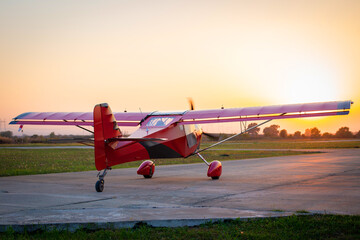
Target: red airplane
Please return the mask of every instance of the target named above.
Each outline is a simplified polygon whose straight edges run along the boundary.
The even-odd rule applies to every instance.
[[[93,112],[27,112],[15,117],[10,124],[31,125],[72,125],[86,130],[94,134],[95,161],[96,170],[100,171],[98,175],[99,180],[95,184],[96,192],[102,192],[104,188],[104,177],[112,166],[132,161],[145,160],[138,168],[137,173],[151,179],[155,170],[155,163],[149,159],[188,157],[197,154],[208,166],[207,176],[218,180],[222,172],[222,164],[216,160],[209,163],[201,156],[201,152],[222,143],[274,119],[314,117],[341,115],[347,115],[353,102],[349,101],[334,101],[328,102],[281,105],[273,106],[203,110],[194,110],[191,102],[191,110],[179,112],[121,112],[113,114],[107,103],[95,105]],[[201,150],[200,143],[203,132],[198,124],[230,122],[257,121],[260,120],[267,120],[255,126]],[[118,126],[140,126],[137,130],[128,137],[123,136]],[[90,131],[82,126],[93,126],[94,131]]]

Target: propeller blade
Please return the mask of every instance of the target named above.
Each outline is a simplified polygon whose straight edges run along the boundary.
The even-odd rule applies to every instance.
[[[203,131],[202,134],[208,137],[213,140],[218,141],[220,139],[220,135],[218,135],[207,133]]]
[[[192,99],[193,98],[188,98],[188,101],[190,105],[190,110],[194,110],[194,103]]]

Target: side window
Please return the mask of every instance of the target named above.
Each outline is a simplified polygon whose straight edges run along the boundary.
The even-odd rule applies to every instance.
[[[175,117],[153,117],[147,122],[146,126],[149,127],[162,127],[166,126],[170,124],[174,118]]]
[[[195,126],[193,125],[184,125],[184,129],[187,141],[188,147],[190,147],[190,148],[195,145],[196,145],[197,141],[196,137],[194,133],[194,132],[197,127],[195,124]]]

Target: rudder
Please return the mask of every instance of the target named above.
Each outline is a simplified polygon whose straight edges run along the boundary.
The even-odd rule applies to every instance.
[[[95,106],[93,111],[94,131],[95,158],[95,165],[97,170],[99,171],[108,167],[106,155],[106,145],[105,140],[110,138],[121,137],[122,134],[118,126],[114,116],[110,108],[107,103],[103,103]]]

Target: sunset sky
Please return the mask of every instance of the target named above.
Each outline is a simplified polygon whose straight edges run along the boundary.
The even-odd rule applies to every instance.
[[[353,133],[360,130],[360,0],[292,1],[239,1],[173,1],[169,0],[159,1],[10,1],[0,1],[0,120],[8,122],[20,113],[31,111],[92,111],[95,104],[105,102],[109,103],[113,111],[126,111],[184,110],[188,109],[187,97],[193,97],[196,109],[241,107],[338,100],[354,100],[349,116],[296,120],[280,120],[272,122],[291,132],[298,130],[304,132],[306,128],[317,127],[323,132],[334,132],[342,126],[348,126]],[[72,127],[38,127],[24,126],[24,133],[29,135],[36,134],[83,132]],[[204,129],[213,132],[239,132],[239,123],[209,126],[203,125]],[[6,126],[6,130],[17,131],[18,126]],[[4,125],[0,123],[0,130],[4,131]]]

